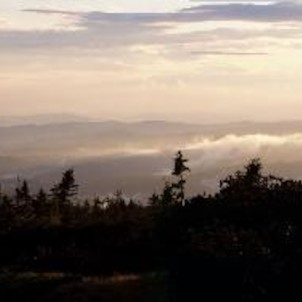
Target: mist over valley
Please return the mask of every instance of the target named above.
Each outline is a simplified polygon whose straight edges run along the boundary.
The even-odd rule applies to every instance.
[[[40,124],[38,117],[30,120],[15,119],[14,125],[0,127],[0,179],[4,190],[12,191],[18,179],[27,179],[35,192],[40,186],[49,188],[66,168],[74,168],[77,181],[80,185],[80,196],[89,197],[98,195],[103,196],[121,190],[128,196],[146,199],[155,191],[160,191],[165,181],[169,180],[173,158],[176,150],[182,150],[188,159],[191,170],[188,180],[188,195],[204,191],[211,193],[218,189],[218,181],[230,173],[240,168],[251,158],[260,157],[265,167],[265,172],[297,179],[302,178],[302,122],[298,121],[269,123],[245,122],[222,124],[195,124],[159,121],[124,122],[112,121],[97,122],[74,118],[75,120],[62,123],[59,117],[55,119],[50,117],[48,122]]]

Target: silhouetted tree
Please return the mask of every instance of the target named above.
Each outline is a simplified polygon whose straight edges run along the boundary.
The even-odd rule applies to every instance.
[[[35,202],[36,206],[40,207],[46,204],[47,200],[47,194],[42,187],[41,189],[40,187],[40,191],[39,189],[37,196],[36,194]]]
[[[34,211],[37,218],[41,220],[43,218],[49,218],[48,212],[49,210],[48,198],[47,193],[42,189],[44,188],[40,188],[40,189],[36,195],[36,196],[32,198],[32,206]]]
[[[275,182],[276,178],[269,176],[264,176],[262,173],[262,165],[260,159],[256,158],[249,161],[247,165],[245,166],[243,171],[236,171],[235,174],[231,175],[220,181],[220,191],[218,195],[223,198],[227,198],[244,203],[246,202],[255,201],[265,198],[265,195],[271,184]]]
[[[61,215],[64,214],[63,211],[67,214],[68,208],[70,204],[71,200],[71,198],[77,195],[78,191],[78,184],[76,184],[74,176],[74,170],[72,169],[68,169],[63,173],[61,181],[52,188],[51,189],[51,198],[53,202],[53,218],[54,222],[60,222],[61,218]]]
[[[164,206],[171,205],[175,202],[175,198],[174,185],[168,182],[166,182],[163,189],[162,193],[160,197],[161,197],[161,205]]]
[[[30,190],[28,184],[26,180],[23,180],[23,181],[20,187],[17,187],[15,191],[16,195],[16,202],[18,205],[21,204],[28,204],[31,199]]]
[[[185,173],[190,171],[189,167],[185,166],[189,159],[185,159],[181,151],[178,151],[174,159],[174,167],[172,173],[172,175],[176,177],[176,182],[173,182],[172,186],[175,190],[175,195],[176,199],[179,203],[184,204],[185,196],[185,184],[186,182],[185,177]]]
[[[187,161],[179,150],[174,159],[174,165],[170,182],[166,182],[161,194],[152,194],[150,207],[125,199],[121,191],[110,197],[74,201],[73,197],[77,194],[78,186],[75,181],[72,169],[65,171],[60,182],[53,186],[50,197],[41,189],[35,197],[30,192],[27,182],[20,183],[12,197],[0,191],[0,270],[4,272],[6,268],[24,271],[58,271],[85,275],[156,271],[167,271],[178,301],[191,301],[188,293],[196,300],[206,299],[208,294],[211,300],[221,300],[227,298],[233,301],[273,301],[281,297],[283,301],[301,300],[302,295],[300,277],[302,273],[302,181],[263,175],[260,159],[253,159],[242,169],[222,180],[220,184],[220,192],[213,196],[204,194],[185,199],[185,177],[188,172]]]
[[[176,178],[172,181],[166,181],[162,191],[160,195],[154,193],[149,200],[152,206],[167,206],[171,205],[178,204],[184,205],[185,197],[185,185],[186,181],[185,176],[186,172],[188,172],[191,170],[185,164],[189,161],[184,158],[182,152],[178,151],[175,156],[173,164],[172,176]]]
[[[72,197],[78,194],[78,186],[75,181],[74,175],[74,171],[73,169],[69,169],[64,172],[62,177],[61,182],[54,186],[51,190],[52,196],[59,201],[62,205],[66,204],[70,202]]]

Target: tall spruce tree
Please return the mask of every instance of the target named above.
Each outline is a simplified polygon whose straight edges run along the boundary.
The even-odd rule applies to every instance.
[[[176,177],[176,181],[172,183],[172,187],[174,188],[176,201],[182,204],[184,204],[185,198],[185,185],[186,181],[185,176],[186,172],[190,172],[189,166],[185,166],[189,159],[185,159],[181,151],[178,151],[174,159],[174,168],[172,172],[172,175]]]
[[[52,188],[51,189],[51,197],[53,201],[53,218],[56,222],[60,222],[63,211],[67,211],[67,209],[70,205],[70,203],[72,199],[72,197],[76,196],[78,192],[78,185],[75,180],[74,175],[74,170],[72,169],[68,169],[63,173],[61,181]]]

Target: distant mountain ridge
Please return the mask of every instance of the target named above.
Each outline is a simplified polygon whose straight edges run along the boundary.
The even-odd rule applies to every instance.
[[[19,116],[0,116],[0,127],[14,126],[23,125],[40,125],[51,124],[59,123],[82,122],[89,122],[91,119],[82,116],[70,114],[41,114],[41,115]]]
[[[137,126],[142,127],[145,129],[156,129],[161,128],[174,130],[203,130],[207,132],[212,131],[217,131],[221,132],[224,128],[224,132],[237,131],[241,132],[244,131],[260,132],[265,131],[275,132],[298,131],[302,131],[302,120],[269,122],[249,121],[245,121],[222,123],[204,123],[157,120],[127,121],[111,120],[104,120],[66,113],[60,114],[46,114],[26,116],[0,116],[0,128],[5,127],[48,126],[56,125],[57,126],[71,127],[102,126],[107,128],[110,127],[123,127],[125,126],[133,128]]]
[[[222,124],[201,124],[161,121],[139,121],[135,122],[109,121],[98,121],[72,116],[68,119],[62,115],[52,119],[50,115],[42,124],[42,116],[31,119],[22,120],[25,124],[19,124],[0,126],[0,183],[4,184],[6,188],[14,188],[17,176],[27,178],[36,190],[40,185],[46,187],[59,177],[61,172],[66,168],[73,167],[81,185],[81,195],[105,194],[120,189],[130,194],[150,194],[155,188],[159,188],[162,184],[171,167],[172,158],[178,149],[182,149],[190,160],[192,168],[192,174],[189,183],[190,192],[210,191],[216,188],[218,179],[242,165],[247,160],[255,156],[263,158],[268,164],[269,169],[277,175],[279,170],[281,175],[299,178],[302,174],[302,156],[300,151],[302,147],[302,121],[287,121],[270,123],[250,122],[242,122]]]

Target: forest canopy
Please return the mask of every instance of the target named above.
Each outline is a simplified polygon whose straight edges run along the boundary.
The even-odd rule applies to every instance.
[[[302,181],[281,178],[271,175],[264,175],[260,159],[252,159],[242,169],[228,176],[220,181],[220,190],[214,195],[202,194],[190,197],[185,197],[187,177],[190,172],[188,159],[179,150],[174,158],[170,181],[164,184],[161,194],[152,194],[147,205],[131,200],[126,200],[120,190],[112,197],[101,198],[97,197],[92,200],[80,200],[77,196],[78,188],[73,169],[66,170],[59,181],[47,192],[42,189],[36,194],[32,193],[26,180],[19,182],[14,195],[9,195],[4,192],[0,192],[0,271],[9,271],[64,272],[70,274],[99,275],[109,276],[117,272],[126,273],[167,272],[171,277],[171,283],[175,288],[179,301],[188,290],[198,296],[202,284],[203,294],[218,298],[222,295],[245,300],[254,301],[264,298],[288,297],[289,288],[295,295],[302,294],[296,279],[302,272]],[[218,287],[225,291],[214,291]]]

